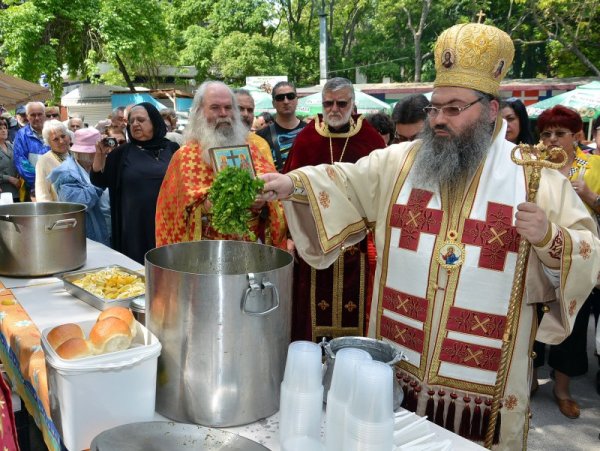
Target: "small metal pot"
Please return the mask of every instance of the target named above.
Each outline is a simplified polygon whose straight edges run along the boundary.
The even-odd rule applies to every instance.
[[[8,276],[26,277],[48,275],[73,270],[83,265],[86,261],[85,204],[54,202],[41,203],[25,202],[0,206],[0,274]]]
[[[146,306],[145,297],[141,296],[132,300],[130,304],[130,308],[132,312],[135,319],[140,323],[145,326],[146,324],[145,320],[146,316],[145,311],[146,313]]]
[[[386,363],[394,369],[395,364],[406,358],[400,349],[387,342],[370,338],[349,336],[336,338],[328,342],[324,338],[320,345],[324,348],[326,356],[326,369],[323,376],[324,396],[324,402],[326,402],[329,389],[331,384],[335,362],[335,355],[340,349],[347,348],[354,348],[363,350],[369,353],[374,360]],[[395,376],[393,377],[393,405],[394,411],[397,411],[402,403],[404,394]]]

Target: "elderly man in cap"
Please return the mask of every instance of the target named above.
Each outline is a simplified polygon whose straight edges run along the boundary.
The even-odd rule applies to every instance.
[[[542,168],[535,202],[527,202],[528,190],[538,183],[530,183],[531,166],[516,165],[510,158],[514,145],[505,140],[506,124],[499,115],[498,92],[500,82],[513,61],[514,47],[509,35],[496,28],[482,24],[460,24],[442,32],[435,46],[436,79],[424,129],[418,140],[375,151],[355,164],[342,163],[303,168],[285,175],[267,174],[264,199],[287,198],[284,207],[293,239],[304,260],[321,269],[335,261],[343,249],[362,239],[374,221],[378,260],[368,334],[399,345],[408,359],[399,364],[396,375],[406,390],[406,407],[455,432],[494,449],[515,450],[524,448],[527,440],[531,349],[537,326],[534,303],[543,302],[546,313],[537,332],[537,339],[557,344],[570,334],[577,312],[596,283],[600,271],[599,244],[594,221],[564,176],[554,169]]]

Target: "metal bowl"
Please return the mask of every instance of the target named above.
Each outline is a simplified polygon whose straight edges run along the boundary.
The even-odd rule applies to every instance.
[[[155,421],[157,422],[148,422],[132,423],[116,427],[103,432],[94,438],[89,451],[178,451],[183,450],[206,451],[269,451],[267,448],[251,440],[230,432],[198,425],[170,422]]]

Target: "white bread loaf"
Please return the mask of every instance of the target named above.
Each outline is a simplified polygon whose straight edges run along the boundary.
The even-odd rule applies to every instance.
[[[89,335],[89,340],[96,354],[101,354],[124,350],[130,347],[133,338],[129,325],[122,320],[115,317],[110,317],[97,321],[92,328]]]
[[[49,332],[47,336],[47,340],[54,350],[56,350],[64,343],[69,340],[73,338],[85,339],[84,332],[78,324],[69,323],[61,325],[55,327]]]
[[[136,321],[130,309],[123,307],[119,306],[115,306],[102,311],[99,315],[97,320],[100,321],[106,318],[113,317],[123,320],[129,327],[131,332],[132,337],[135,337],[137,332],[137,326]]]
[[[68,340],[61,344],[56,350],[57,353],[61,358],[70,360],[75,359],[91,356],[93,355],[93,351],[88,341],[82,338],[76,337]]]

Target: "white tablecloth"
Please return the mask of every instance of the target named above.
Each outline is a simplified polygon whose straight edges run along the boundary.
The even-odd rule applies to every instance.
[[[97,319],[98,310],[66,292],[61,281],[55,277],[46,278],[28,279],[0,278],[5,285],[9,283],[16,298],[25,309],[40,331],[53,326],[67,322],[79,322]],[[277,413],[269,417],[248,425],[225,429],[260,443],[273,451],[280,451],[280,447],[278,435],[279,423],[279,414]],[[101,244],[88,240],[88,256],[86,264],[82,269],[87,269],[115,264],[118,264],[133,270],[140,270],[140,264]],[[430,422],[430,429],[437,434],[436,440],[451,439],[455,451],[475,451],[485,449],[475,444]],[[156,420],[168,420],[157,413]]]

